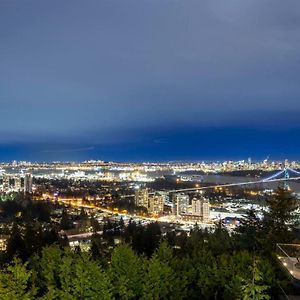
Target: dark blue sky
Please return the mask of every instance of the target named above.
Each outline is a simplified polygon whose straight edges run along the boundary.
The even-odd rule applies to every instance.
[[[251,156],[261,160],[269,155],[275,159],[300,159],[300,2],[296,0],[247,0],[241,1],[191,0],[127,0],[53,1],[1,0],[0,8],[0,161],[16,159],[41,160],[79,160],[91,158],[109,160],[180,160],[231,159]]]

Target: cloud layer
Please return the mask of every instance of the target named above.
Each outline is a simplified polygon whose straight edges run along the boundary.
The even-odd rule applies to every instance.
[[[40,142],[51,141],[94,144],[111,144],[123,142],[127,139],[138,139],[146,129],[155,132],[157,128],[251,127],[280,129],[300,127],[300,99],[300,2],[293,0],[288,1],[272,0],[219,1],[213,0],[198,1],[188,0],[127,0],[55,1],[46,2],[25,0],[27,1],[1,1],[0,6],[0,88],[1,134],[0,143]]]

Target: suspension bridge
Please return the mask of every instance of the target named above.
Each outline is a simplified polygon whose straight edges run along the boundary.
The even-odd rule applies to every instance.
[[[296,170],[292,169],[288,167],[286,167],[281,170],[270,176],[259,180],[255,180],[235,183],[217,184],[206,186],[202,186],[189,188],[175,189],[166,191],[166,192],[171,193],[172,193],[195,192],[203,190],[218,188],[228,187],[241,186],[253,185],[260,184],[282,182],[284,186],[284,188],[288,188],[288,182],[291,181],[295,181],[300,180],[300,172]],[[124,195],[120,197],[122,198],[126,198],[133,197],[136,195],[132,194],[134,195]],[[152,192],[148,195],[155,194],[155,192]]]

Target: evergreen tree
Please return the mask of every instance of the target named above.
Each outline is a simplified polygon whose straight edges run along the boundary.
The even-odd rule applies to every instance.
[[[12,227],[11,233],[10,237],[7,242],[6,255],[5,254],[6,260],[7,261],[11,261],[14,256],[18,256],[19,258],[24,259],[26,258],[26,251],[23,238],[20,231],[19,227],[17,223],[14,223]]]
[[[97,262],[91,260],[89,256],[85,254],[81,254],[73,256],[69,255],[63,257],[60,267],[60,272],[59,276],[60,280],[60,289],[58,293],[61,299],[99,299],[108,300],[112,299],[112,288],[108,278]]]
[[[156,221],[155,223],[151,223],[147,225],[145,229],[142,225],[137,226],[139,227],[136,233],[133,238],[132,245],[133,243],[133,247],[139,254],[143,253],[147,255],[147,257],[151,257],[155,250],[158,246],[160,242],[161,238],[161,231],[160,226]]]
[[[128,245],[119,245],[113,252],[111,259],[111,264],[109,270],[109,275],[112,283],[114,283],[114,294],[117,298],[124,299],[128,299],[139,298],[141,294],[142,288],[142,283],[143,265],[141,260],[133,251]]]
[[[31,262],[32,267],[35,271],[36,275],[34,279],[36,284],[36,285],[40,287],[40,293],[44,295],[46,294],[48,299],[52,299],[57,293],[57,288],[59,285],[59,277],[61,261],[63,253],[61,249],[57,245],[53,245],[48,247],[44,247],[40,255],[35,255]]]
[[[128,224],[125,228],[125,230],[123,235],[125,240],[125,243],[131,244],[132,242],[133,237],[136,233],[137,229],[137,225],[136,222],[131,219],[130,219]]]
[[[169,295],[170,299],[184,299],[187,295],[187,289],[186,291],[187,283],[187,276],[185,272],[182,267],[183,267],[179,260],[174,256],[173,250],[166,242],[162,242],[156,251],[153,257],[157,259],[162,266],[162,267],[166,272],[167,268],[171,270],[172,274],[168,279],[169,281],[164,288],[169,289]],[[146,287],[152,284],[147,282],[149,277],[146,277]],[[149,272],[151,268],[150,269],[151,260],[148,269]],[[166,273],[160,275],[163,277],[167,274]],[[155,285],[154,281],[151,283]]]
[[[254,299],[259,300],[270,299],[270,298],[266,293],[267,288],[268,290],[268,286],[264,285],[261,283],[262,279],[262,274],[257,265],[257,261],[254,261],[253,265],[251,268],[252,273],[252,277],[250,280],[246,280],[242,288],[242,299],[245,300],[252,300]]]
[[[227,252],[231,252],[234,248],[233,245],[233,241],[229,234],[228,230],[225,228],[221,221],[220,221],[217,226],[214,232],[209,234],[207,237],[207,246],[215,255],[219,255]]]
[[[27,222],[25,226],[24,240],[24,244],[26,252],[26,257],[29,257],[35,252],[39,249],[41,248],[42,238],[43,237],[37,235],[40,233],[38,226],[39,227],[38,225],[34,227],[33,223]]]
[[[0,299],[5,300],[28,300],[35,299],[36,290],[30,283],[32,272],[27,270],[27,263],[23,264],[18,259],[14,259],[13,263],[5,269],[0,271]]]
[[[261,221],[256,214],[255,210],[252,207],[251,209],[247,211],[246,215],[244,215],[240,226],[236,229],[237,234],[238,244],[244,249],[255,251],[259,250],[261,245],[262,231],[262,223]]]
[[[152,299],[156,300],[161,299],[172,299],[174,295],[172,293],[172,285],[174,277],[173,271],[171,267],[166,263],[162,262],[157,254],[150,259],[145,277],[144,278],[143,295],[142,299]]]
[[[292,195],[290,191],[279,187],[275,195],[266,199],[269,210],[264,213],[263,226],[265,236],[264,243],[265,241],[264,247],[265,249],[274,250],[276,243],[282,243],[291,242],[293,238],[292,230],[295,225],[296,221],[295,216],[292,214],[297,207],[296,199]]]
[[[106,266],[107,264],[107,259],[106,255],[107,255],[104,243],[103,242],[102,237],[98,234],[93,234],[92,238],[91,239],[91,246],[90,251],[91,255],[95,260],[99,261],[102,266]]]

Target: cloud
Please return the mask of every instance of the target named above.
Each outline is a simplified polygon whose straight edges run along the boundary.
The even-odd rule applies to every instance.
[[[36,0],[17,3],[7,1],[1,5],[0,14],[0,109],[1,113],[0,128],[6,135],[1,136],[1,142],[20,141],[45,142],[49,141],[75,143],[83,136],[85,145],[98,142],[109,143],[122,138],[119,132],[136,132],[141,128],[188,126],[200,127],[211,126],[243,126],[247,120],[247,126],[273,126],[279,128],[289,122],[274,122],[278,115],[287,108],[298,113],[300,109],[300,86],[298,80],[300,76],[300,1],[293,1],[288,4],[280,0],[253,0],[235,1],[196,0],[174,1],[165,0],[91,1],[87,4],[80,1],[52,1],[46,4]],[[300,126],[300,119],[293,118],[292,126]],[[268,114],[268,124],[261,119]],[[96,131],[89,140],[84,137]]]
[[[43,150],[40,152],[44,153],[60,153],[83,152],[94,150],[96,148],[93,146],[89,146],[91,147],[74,148],[64,149],[59,149]]]

